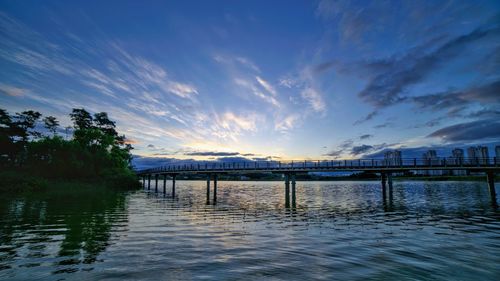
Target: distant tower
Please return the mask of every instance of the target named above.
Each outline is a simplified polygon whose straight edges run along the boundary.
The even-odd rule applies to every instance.
[[[389,165],[394,166],[398,166],[402,165],[402,156],[401,151],[397,150],[392,150],[394,151],[386,151],[384,154],[384,159],[388,166]]]
[[[459,148],[456,148],[452,150],[452,155],[449,159],[448,161],[454,165],[463,165],[464,163],[464,150]],[[452,173],[454,175],[461,176],[466,175],[466,171],[464,170],[453,170]]]
[[[500,145],[498,145],[495,147],[495,151],[496,163],[494,164],[500,163]]]
[[[469,147],[467,150],[468,157],[471,164],[488,164],[489,162],[489,154],[488,147],[484,146],[479,146],[475,147]]]
[[[440,163],[439,159],[437,156],[437,152],[434,150],[429,150],[423,154],[424,163],[427,165],[438,166]],[[428,172],[427,170],[427,175],[441,175],[442,173],[442,171],[433,170],[429,170]]]
[[[453,164],[462,164],[462,163],[464,159],[464,150],[459,148],[456,148],[452,150],[452,154]]]
[[[467,148],[467,156],[470,164],[478,164],[478,160],[479,156],[477,152],[477,148],[475,147],[471,147]]]

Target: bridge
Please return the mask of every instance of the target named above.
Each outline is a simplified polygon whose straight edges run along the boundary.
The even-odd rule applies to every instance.
[[[201,174],[206,175],[207,187],[207,204],[210,198],[210,183],[213,179],[213,203],[217,201],[217,186],[218,176],[222,174],[274,173],[283,175],[285,187],[285,205],[289,206],[291,193],[292,205],[295,205],[296,175],[312,172],[368,172],[380,174],[382,196],[386,197],[388,192],[392,195],[392,180],[393,174],[411,171],[426,173],[425,171],[464,171],[468,173],[486,173],[486,180],[491,198],[493,203],[496,204],[496,195],[494,183],[496,173],[500,172],[500,159],[495,158],[462,158],[458,159],[442,158],[425,159],[419,158],[373,159],[333,160],[267,161],[250,161],[227,163],[229,162],[200,162],[189,164],[163,166],[145,170],[137,171],[137,175],[141,177],[143,186],[151,190],[151,179],[155,179],[155,191],[158,192],[158,185],[159,177],[163,176],[163,192],[165,193],[167,177],[172,179],[172,196],[175,196],[176,177],[181,174]]]

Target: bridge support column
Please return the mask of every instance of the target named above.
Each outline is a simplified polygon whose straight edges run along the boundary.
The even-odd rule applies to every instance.
[[[150,190],[151,182],[151,174],[149,174],[148,177],[148,190]]]
[[[393,177],[392,173],[388,173],[387,178],[388,179],[389,195],[390,200],[392,200],[393,190]]]
[[[292,207],[295,208],[296,206],[296,185],[295,174],[291,174],[292,191],[292,195],[291,193],[292,199]]]
[[[158,182],[159,174],[156,174],[155,177],[155,192],[158,192]]]
[[[165,196],[166,192],[166,184],[167,176],[165,173],[163,176],[163,193]]]
[[[146,182],[146,176],[142,176],[142,187],[145,188]]]
[[[489,171],[485,174],[487,174],[487,181],[491,199],[493,204],[496,205],[496,198],[495,181],[494,183],[495,177],[495,173],[491,171]]]
[[[207,202],[205,203],[209,204],[210,200],[210,178],[211,178],[210,174],[207,174],[207,182],[206,197]]]
[[[382,172],[381,174],[381,178],[382,194],[385,201],[386,195],[386,188],[387,174]]]
[[[290,176],[289,174],[285,174],[285,207],[288,208],[290,207]]]
[[[214,182],[214,186],[213,190],[214,189],[213,199],[213,203],[215,206],[217,199],[217,187],[218,175],[216,174],[215,173],[213,178]]]
[[[172,176],[172,198],[175,198],[175,192],[176,176],[174,173]]]

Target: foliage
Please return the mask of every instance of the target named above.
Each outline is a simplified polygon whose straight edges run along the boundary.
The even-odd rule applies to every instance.
[[[78,179],[82,180],[95,179],[100,179],[113,185],[120,184],[125,184],[129,186],[137,185],[136,177],[130,167],[131,156],[130,151],[132,147],[124,141],[125,137],[118,134],[115,128],[115,122],[111,121],[105,112],[96,113],[94,117],[84,109],[74,109],[70,115],[74,128],[72,139],[66,140],[56,134],[59,123],[55,117],[49,116],[43,119],[44,127],[50,131],[53,135],[42,137],[41,133],[34,130],[41,114],[32,110],[19,113],[12,117],[4,110],[0,109],[0,164],[4,169],[28,174],[47,179]]]

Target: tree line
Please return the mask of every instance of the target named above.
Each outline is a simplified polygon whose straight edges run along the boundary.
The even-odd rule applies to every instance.
[[[82,108],[74,108],[69,116],[73,122],[71,138],[65,139],[58,134],[60,123],[54,116],[43,117],[41,113],[31,110],[25,111],[11,115],[5,109],[0,109],[0,165],[3,170],[11,170],[25,172],[46,178],[106,178],[124,176],[131,178],[133,174],[131,167],[131,154],[132,146],[126,142],[125,136],[118,134],[114,120],[110,120],[106,111],[92,114]]]

